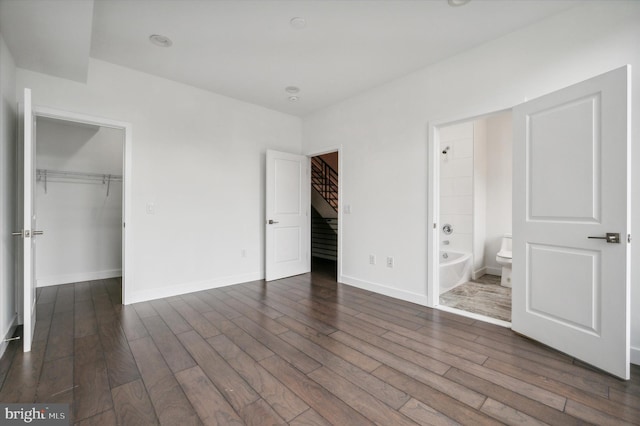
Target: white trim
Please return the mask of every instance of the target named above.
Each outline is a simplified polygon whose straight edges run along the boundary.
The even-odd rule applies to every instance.
[[[490,317],[475,313],[450,307],[443,305],[438,305],[437,309],[448,312],[465,317],[474,319],[493,324],[507,328],[511,329],[511,322],[509,322]]]
[[[250,273],[230,276],[206,280],[174,284],[174,285],[135,292],[131,292],[129,303],[137,303],[152,300],[170,297],[222,287],[254,281],[264,280],[264,272],[254,272]]]
[[[325,154],[336,152],[338,153],[338,207],[339,205],[338,214],[338,229],[337,231],[338,237],[337,248],[338,246],[337,263],[337,273],[336,280],[340,283],[344,283],[341,279],[342,275],[342,258],[343,248],[342,244],[343,240],[343,191],[344,184],[343,161],[343,149],[342,144],[337,146],[326,147],[322,149],[308,152],[304,154],[309,158]]]
[[[424,306],[428,306],[427,299],[424,294],[415,293],[399,290],[395,287],[375,283],[362,280],[349,276],[341,275],[339,282],[376,293]]]
[[[640,347],[635,347],[631,346],[630,349],[630,363],[632,364],[639,365],[640,367]]]
[[[4,334],[4,336],[0,342],[0,358],[3,356],[9,343],[5,340],[12,337],[18,324],[18,316],[16,312],[13,317],[9,323],[7,330]]]
[[[73,283],[120,277],[122,276],[122,269],[113,269],[109,270],[68,274],[56,275],[39,278],[36,279],[38,288],[63,284]]]
[[[133,275],[133,229],[132,210],[133,206],[132,197],[132,124],[127,122],[62,110],[43,106],[33,106],[34,116],[51,118],[124,130],[123,161],[123,207],[122,222],[123,220],[122,241],[122,303],[125,305],[133,302],[130,301],[133,290],[132,285],[127,285]]]

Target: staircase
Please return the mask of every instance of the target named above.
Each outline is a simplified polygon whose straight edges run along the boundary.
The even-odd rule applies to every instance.
[[[311,251],[313,257],[333,260],[337,260],[337,239],[338,221],[337,217],[338,205],[338,174],[333,168],[320,157],[311,157],[311,166],[312,201],[311,228]]]
[[[313,206],[311,212],[311,251],[313,257],[333,260],[337,260],[337,232],[338,222],[337,218],[323,218]]]
[[[333,209],[336,213],[338,210],[338,173],[327,163],[319,157],[311,157],[311,182],[312,186]]]

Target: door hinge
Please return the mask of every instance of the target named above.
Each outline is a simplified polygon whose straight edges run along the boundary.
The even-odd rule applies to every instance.
[[[631,234],[628,234],[627,238],[627,242],[630,243],[631,243],[632,237],[631,239]]]

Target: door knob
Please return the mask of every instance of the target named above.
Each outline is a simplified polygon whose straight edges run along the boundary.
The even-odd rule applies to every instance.
[[[275,221],[270,219],[269,221],[268,219],[268,224],[276,224],[280,222]]]
[[[606,240],[607,243],[620,243],[620,234],[618,233],[606,233],[606,235],[604,236],[589,236],[586,238],[591,239],[602,239]]]
[[[38,235],[42,235],[45,233],[42,231],[33,231],[32,234],[34,236]]]
[[[23,230],[15,232],[12,232],[12,236],[18,236],[22,237],[24,234]]]

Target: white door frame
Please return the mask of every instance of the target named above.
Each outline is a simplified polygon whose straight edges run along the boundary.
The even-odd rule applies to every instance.
[[[124,130],[123,163],[123,169],[122,220],[123,224],[122,233],[122,305],[129,304],[132,299],[132,289],[128,282],[133,273],[133,246],[132,195],[132,127],[131,123],[52,108],[34,105],[33,110],[34,117],[43,117],[116,129]]]
[[[445,117],[429,123],[428,144],[427,154],[428,158],[428,195],[427,230],[427,306],[455,313],[459,315],[503,326],[509,327],[511,323],[486,316],[458,309],[448,307],[439,304],[439,280],[440,220],[440,128],[463,123],[475,121],[486,117],[512,111],[513,106],[504,108],[488,109],[478,113],[452,117]]]
[[[338,152],[338,207],[338,238],[337,245],[338,249],[337,260],[337,276],[336,278],[337,282],[342,283],[342,248],[343,212],[343,162],[342,145],[339,146],[327,147],[323,149],[309,152],[305,154],[309,158],[334,152]]]

